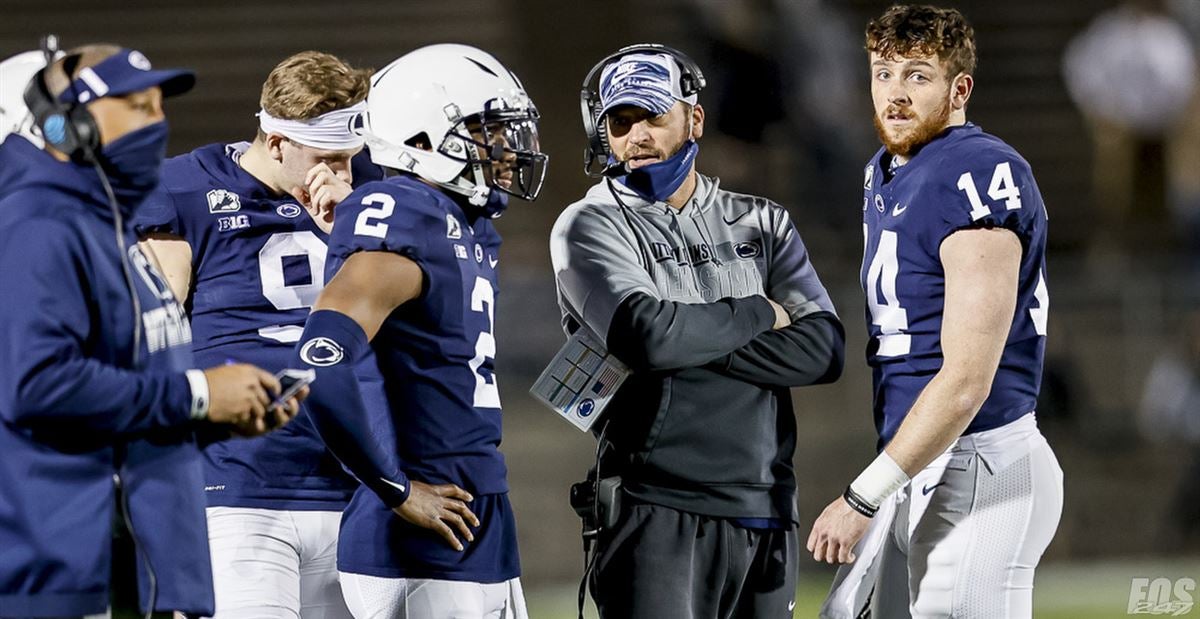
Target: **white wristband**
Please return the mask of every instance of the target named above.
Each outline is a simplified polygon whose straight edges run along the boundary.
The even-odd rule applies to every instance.
[[[185,373],[191,389],[191,404],[190,419],[204,419],[208,416],[210,400],[209,385],[203,371],[198,369],[189,369]]]
[[[870,507],[877,508],[899,488],[911,480],[908,476],[885,451],[882,451],[872,463],[850,484],[850,488],[859,498],[868,503]]]

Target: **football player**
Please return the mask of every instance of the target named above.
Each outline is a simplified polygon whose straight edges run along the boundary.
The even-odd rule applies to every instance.
[[[297,350],[297,365],[314,369],[319,402],[310,409],[324,440],[362,483],[345,512],[339,543],[339,568],[344,595],[355,618],[525,617],[514,520],[507,493],[506,466],[501,451],[501,405],[495,374],[495,307],[500,239],[491,221],[504,211],[510,194],[531,201],[540,190],[547,157],[539,151],[536,108],[517,78],[491,55],[464,45],[433,45],[410,52],[374,75],[362,129],[373,161],[396,174],[358,188],[338,206],[327,261],[327,284],[317,300]],[[371,418],[355,383],[371,386],[381,381],[386,395],[384,414]]]
[[[160,189],[141,207],[136,221],[180,299],[189,299],[196,357],[208,366],[234,361],[253,363],[274,372],[286,367],[311,306],[323,286],[327,233],[332,224],[332,207],[351,192],[351,182],[381,177],[377,168],[359,156],[363,139],[351,132],[351,121],[362,111],[369,86],[369,70],[355,68],[327,53],[304,51],[285,59],[270,72],[261,91],[258,134],[252,143],[212,144],[165,162]],[[218,618],[263,617],[348,617],[336,577],[336,537],[341,514],[356,485],[327,451],[307,419],[301,419],[282,430],[255,440],[217,442],[204,449],[207,514]]]
[[[867,300],[868,360],[874,374],[874,413],[881,453],[816,520],[806,546],[816,560],[843,564],[821,616],[858,618],[874,588],[871,617],[1031,617],[1034,570],[1057,528],[1062,506],[1062,473],[1052,451],[1038,429],[1034,412],[1042,371],[1049,301],[1045,276],[1047,214],[1028,162],[1006,143],[965,120],[976,61],[974,31],[958,10],[921,6],[893,6],[866,29],[875,125],[884,146],[866,166],[863,203],[865,246],[861,277]]]

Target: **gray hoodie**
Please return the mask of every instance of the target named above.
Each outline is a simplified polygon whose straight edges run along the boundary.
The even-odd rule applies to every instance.
[[[828,296],[786,211],[771,200],[720,190],[717,179],[699,175],[695,194],[679,212],[663,202],[647,202],[618,182],[604,179],[560,215],[551,234],[551,252],[565,328],[569,331],[584,325],[604,340],[609,350],[634,370],[598,423],[611,447],[602,465],[604,476],[622,474],[626,493],[637,500],[716,517],[794,519],[795,482],[792,464],[796,432],[789,387],[834,381],[841,373],[845,337]],[[793,324],[773,331],[774,315],[767,297],[785,306]]]

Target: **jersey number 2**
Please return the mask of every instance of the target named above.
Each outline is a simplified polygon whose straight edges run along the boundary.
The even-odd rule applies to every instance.
[[[475,346],[475,355],[468,363],[476,381],[473,406],[480,408],[500,408],[501,405],[496,378],[493,372],[490,381],[481,374],[479,370],[488,358],[494,359],[496,354],[496,341],[494,335],[494,290],[490,281],[477,275],[471,296],[471,311],[486,313],[489,328],[480,331]]]
[[[381,220],[391,217],[395,207],[395,199],[386,193],[375,192],[366,196],[362,200],[362,205],[379,205],[363,209],[356,218],[354,233],[355,235],[385,238],[389,227],[387,223]]]

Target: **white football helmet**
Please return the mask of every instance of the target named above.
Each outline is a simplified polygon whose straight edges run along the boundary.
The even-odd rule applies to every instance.
[[[24,92],[32,77],[47,65],[45,53],[41,51],[27,51],[9,57],[0,62],[0,141],[4,140],[11,132],[26,138],[40,148],[44,143],[42,138],[36,127],[33,117],[24,100]]]
[[[448,190],[468,196],[473,204],[483,204],[493,188],[530,201],[536,198],[542,186],[548,157],[540,151],[537,123],[540,115],[517,77],[491,55],[469,45],[439,44],[421,48],[400,57],[374,74],[359,132],[365,139],[375,164],[417,175]],[[503,158],[510,160],[516,155],[511,188],[496,183],[484,169]],[[482,132],[482,141],[472,136],[471,128]],[[426,142],[433,150],[416,147],[418,142]],[[487,155],[480,157],[477,147],[483,148]]]

